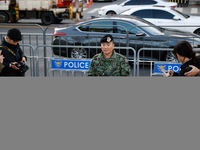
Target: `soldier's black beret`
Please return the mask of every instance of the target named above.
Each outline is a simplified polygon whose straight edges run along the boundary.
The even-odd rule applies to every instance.
[[[102,37],[100,43],[109,43],[113,41],[114,40],[112,36],[113,35],[107,34],[106,35]]]

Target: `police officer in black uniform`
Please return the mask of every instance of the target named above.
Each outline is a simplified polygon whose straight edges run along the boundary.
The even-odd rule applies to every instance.
[[[16,65],[17,63],[22,62],[26,65],[27,58],[26,57],[21,49],[19,43],[17,42],[21,41],[21,33],[18,29],[14,28],[13,28],[9,30],[6,37],[4,37],[1,45],[0,46],[0,50],[2,50],[2,53],[0,53],[4,56],[4,60],[3,63],[4,67],[0,74],[0,76],[25,76],[24,72],[21,72],[19,68]]]

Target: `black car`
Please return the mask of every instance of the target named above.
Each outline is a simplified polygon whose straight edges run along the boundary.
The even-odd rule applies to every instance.
[[[133,16],[114,16],[110,17],[106,17],[96,18],[78,23],[69,27],[59,28],[55,28],[54,35],[55,37],[51,45],[63,45],[86,46],[100,46],[100,41],[101,37],[106,34],[110,34],[114,37],[114,41],[115,47],[132,47],[137,51],[142,48],[173,48],[179,41],[186,40],[191,43],[192,47],[199,47],[200,43],[199,36],[188,32],[184,32],[172,30],[167,30],[156,26],[141,18]],[[74,58],[91,58],[96,54],[101,52],[101,49],[91,48],[71,47],[69,48],[54,47],[52,49],[54,54],[57,55]],[[173,56],[172,56],[170,51],[146,51],[139,54],[146,60],[174,60]],[[127,56],[127,50],[123,49],[116,49],[116,51],[126,56]],[[133,54],[133,50],[128,50],[128,59],[132,59]]]

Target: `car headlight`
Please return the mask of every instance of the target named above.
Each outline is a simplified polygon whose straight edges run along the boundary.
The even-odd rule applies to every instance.
[[[103,12],[105,10],[103,9],[99,9],[100,12]]]

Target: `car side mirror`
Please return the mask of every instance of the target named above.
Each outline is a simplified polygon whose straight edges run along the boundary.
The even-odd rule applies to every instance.
[[[180,18],[176,16],[175,17],[174,15],[173,20],[177,21],[181,19]]]

